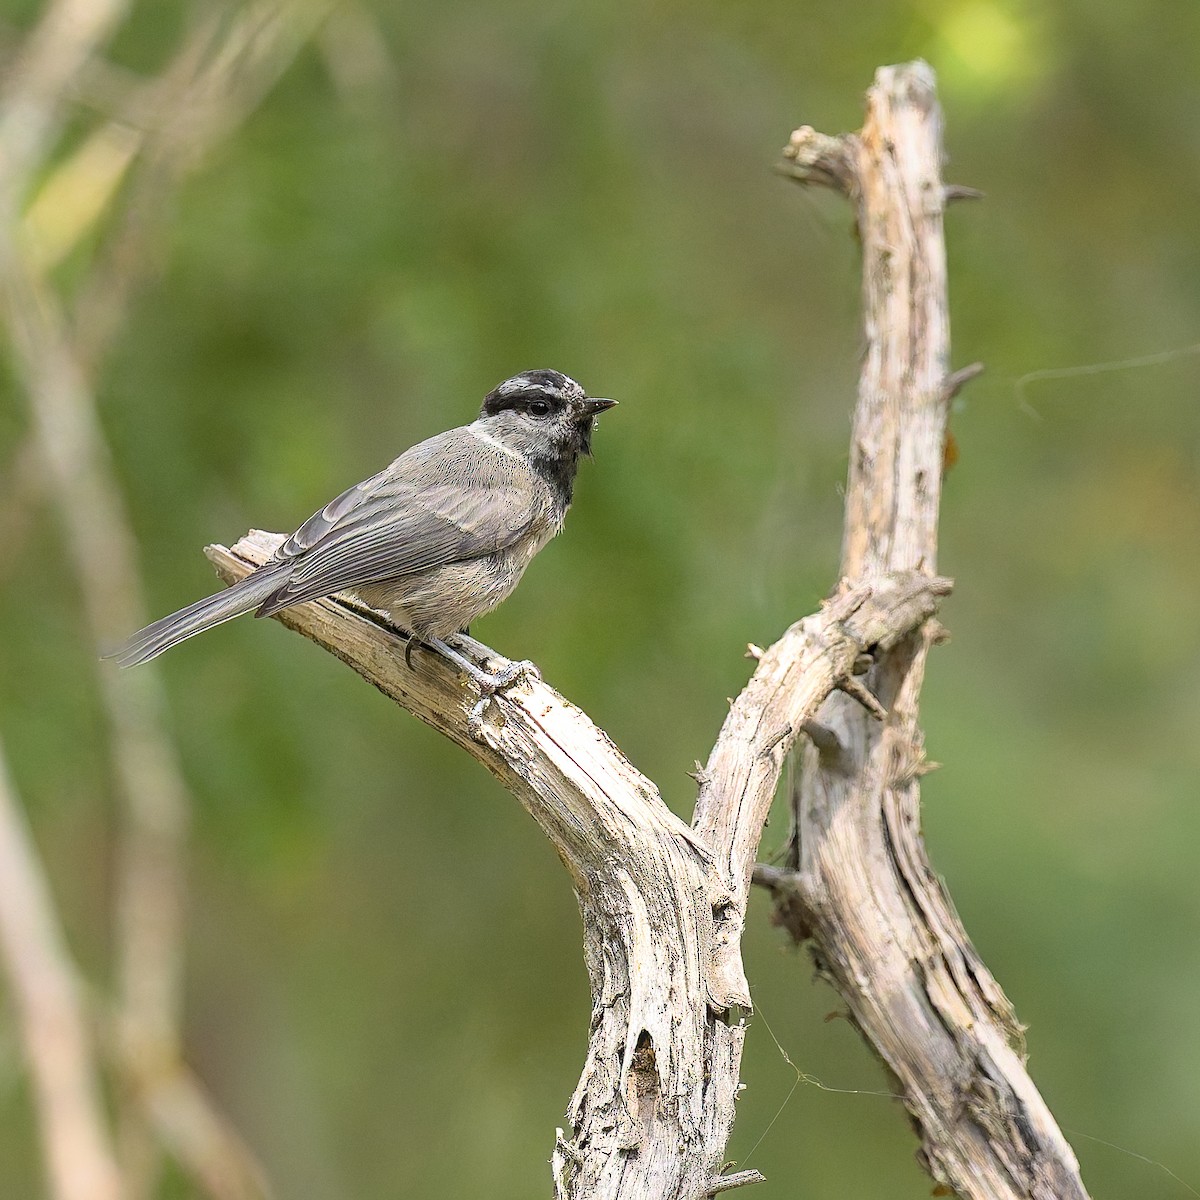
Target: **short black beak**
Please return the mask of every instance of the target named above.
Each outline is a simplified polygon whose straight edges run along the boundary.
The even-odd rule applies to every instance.
[[[592,417],[617,405],[617,400],[605,398],[585,398],[579,405],[580,415],[584,417]]]

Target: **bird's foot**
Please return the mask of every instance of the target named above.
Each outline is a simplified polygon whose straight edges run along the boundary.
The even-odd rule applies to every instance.
[[[479,689],[480,697],[469,714],[468,725],[470,731],[477,739],[481,737],[483,717],[489,705],[496,694],[505,690],[527,676],[540,680],[540,673],[535,664],[527,660],[509,661],[497,670],[489,673],[465,655],[440,639],[429,639],[428,644],[461,669],[474,681]]]
[[[494,683],[493,692],[504,690],[517,682],[523,677],[528,675],[536,679],[541,679],[540,672],[535,664],[529,660],[509,661],[489,677]]]
[[[535,664],[528,660],[507,661],[504,666],[490,675],[486,672],[472,673],[480,689],[480,698],[472,708],[468,718],[468,727],[473,737],[482,741],[483,719],[488,707],[496,695],[517,683],[527,675],[535,679],[540,679],[540,673]]]

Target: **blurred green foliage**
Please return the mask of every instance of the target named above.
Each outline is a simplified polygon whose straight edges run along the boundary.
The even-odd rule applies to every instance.
[[[1200,6],[1153,0],[920,0],[914,3],[523,2],[374,3],[357,42],[328,38],[306,52],[249,122],[177,196],[157,277],[141,293],[102,381],[101,408],[140,538],[152,608],[165,613],[214,587],[199,548],[256,526],[284,530],[416,439],[471,418],[484,391],[518,369],[553,365],[623,404],[601,427],[565,535],[536,562],[515,598],[475,631],[508,655],[530,658],[689,813],[692,761],[706,756],[730,697],[746,680],[745,641],[768,642],[833,584],[859,332],[857,258],[844,203],[797,189],[769,169],[794,125],[855,129],[874,67],[922,54],[940,71],[952,179],[988,194],[948,215],[956,365],[982,358],[989,372],[959,399],[953,422],[962,457],[946,484],[941,569],[959,580],[924,695],[929,751],[947,766],[926,781],[926,836],[972,936],[1028,1024],[1032,1074],[1073,1139],[1094,1195],[1173,1199],[1189,1189],[1112,1141],[1200,1186],[1200,886],[1200,684],[1200,133]],[[240,621],[188,644],[163,661],[194,797],[187,1052],[292,1200],[548,1195],[547,1157],[582,1060],[589,1007],[572,892],[544,839],[494,780],[333,661],[275,624]],[[80,961],[102,983],[109,951],[114,815],[91,650],[53,511],[43,505],[0,567],[0,724]],[[915,1198],[930,1194],[901,1106],[847,1022],[821,1020],[838,1002],[773,928],[758,896],[746,951],[760,1010],[795,1063],[838,1093],[795,1082],[761,1021],[751,1027],[732,1156],[767,1173],[767,1196]],[[38,1195],[39,1172],[16,1042],[0,1023],[0,1150],[5,1198]],[[160,67],[185,24],[182,4],[136,5],[111,55],[138,72]],[[15,447],[28,424],[25,402],[5,368],[0,447]],[[1039,380],[1028,373],[1168,351],[1169,361]],[[763,846],[784,838],[782,813]]]

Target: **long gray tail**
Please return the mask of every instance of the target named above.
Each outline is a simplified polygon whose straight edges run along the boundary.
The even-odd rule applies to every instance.
[[[134,666],[152,659],[184,640],[257,607],[282,584],[292,564],[282,563],[264,566],[223,592],[207,597],[152,623],[131,636],[119,649],[103,657],[114,659],[121,668]]]

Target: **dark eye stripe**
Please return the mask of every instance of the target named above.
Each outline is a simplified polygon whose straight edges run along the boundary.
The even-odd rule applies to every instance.
[[[483,412],[493,414],[506,410],[529,410],[533,404],[547,405],[549,412],[564,407],[566,402],[560,390],[552,385],[541,385],[521,379],[519,387],[516,380],[509,380],[485,397]]]
[[[495,410],[509,409],[530,408],[535,405],[551,408],[560,401],[559,397],[550,395],[540,389],[530,389],[519,392],[514,392],[497,398],[498,402],[495,406]]]

